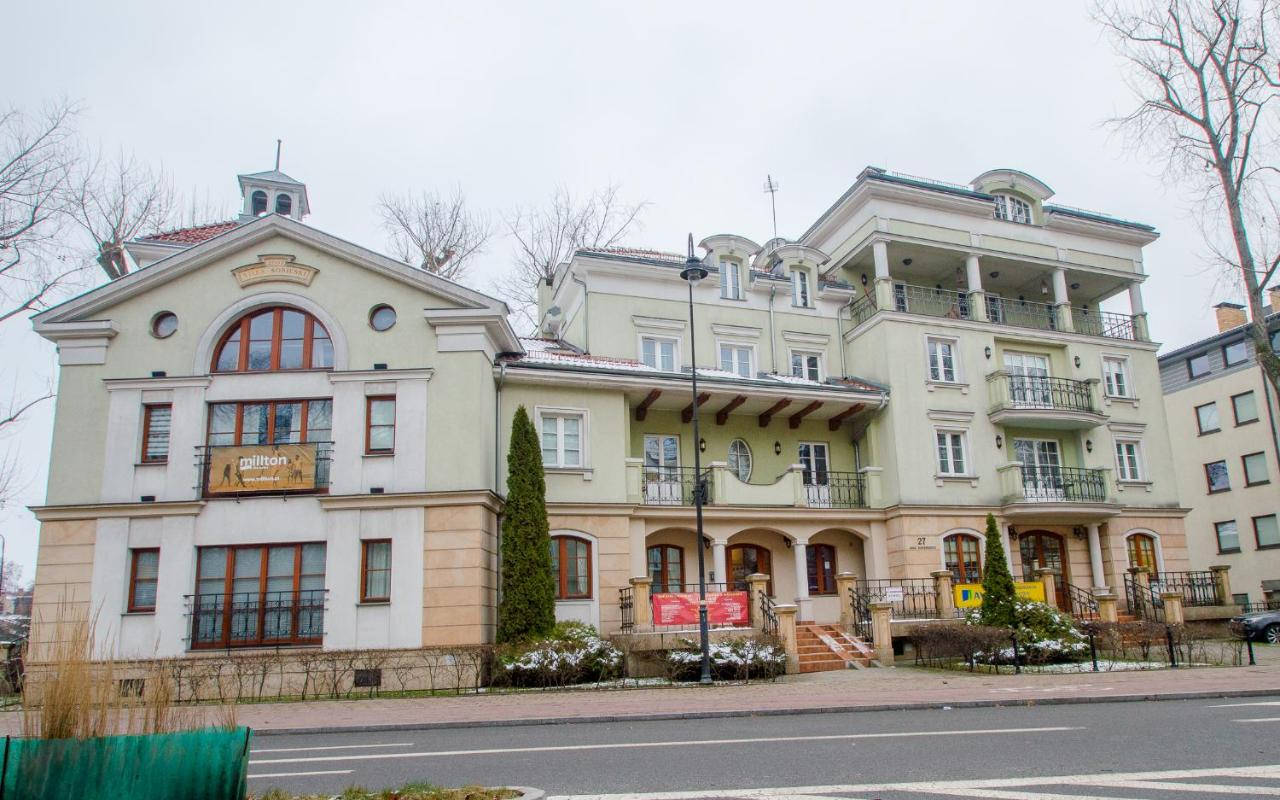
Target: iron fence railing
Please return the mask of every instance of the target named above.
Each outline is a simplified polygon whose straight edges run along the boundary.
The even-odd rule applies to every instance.
[[[1150,577],[1150,588],[1155,593],[1176,591],[1182,594],[1184,607],[1202,607],[1218,605],[1218,587],[1214,572],[1206,570],[1205,571],[1159,572]]]
[[[872,317],[878,309],[876,305],[874,296],[866,295],[853,301],[850,305],[850,314],[852,325],[855,328]]]
[[[1165,618],[1163,603],[1157,594],[1141,582],[1132,574],[1125,574],[1124,583],[1127,604],[1130,614],[1140,619],[1158,622],[1163,622]]]
[[[1002,371],[995,374],[997,380],[1004,384],[1001,395],[1012,407],[1039,409],[1095,412],[1090,382],[1057,377],[1017,375]]]
[[[320,644],[324,631],[324,618],[328,589],[186,595],[187,615],[191,618],[190,644],[193,649],[312,644]]]
[[[1065,605],[1073,617],[1079,620],[1097,620],[1099,616],[1099,607],[1097,601],[1092,592],[1070,583],[1065,583],[1065,597],[1058,602]]]
[[[830,471],[823,473],[810,474],[805,483],[807,505],[812,508],[859,508],[866,507],[866,487],[865,476],[859,473]]]
[[[971,319],[968,295],[960,292],[901,283],[894,283],[893,288],[894,310],[901,312],[956,319]]]
[[[1076,332],[1088,335],[1127,340],[1139,340],[1133,316],[1112,312],[1092,311],[1074,306],[1071,310],[1073,327]]]
[[[634,630],[634,590],[630,587],[624,587],[619,590],[619,605],[621,620],[621,632],[626,633]]]
[[[1280,600],[1267,601],[1241,604],[1242,614],[1257,613],[1272,611],[1280,611]]]
[[[872,642],[872,623],[869,602],[866,596],[857,590],[857,586],[850,586],[849,590],[852,614],[851,625],[851,632],[857,638],[865,642]]]
[[[892,606],[892,615],[894,619],[936,619],[940,617],[938,610],[936,584],[932,578],[903,578],[901,579],[880,579],[859,581],[856,588],[868,605],[873,602],[890,602]]]
[[[1034,465],[1022,464],[1021,469],[1024,500],[1035,502],[1070,502],[1101,503],[1107,500],[1107,486],[1103,470],[1071,467],[1039,467]]]
[[[990,321],[994,323],[1041,330],[1057,330],[1059,326],[1055,307],[1050,304],[1026,300],[1018,300],[988,295],[987,299],[988,315]]]
[[[765,593],[761,591],[758,601],[758,606],[761,617],[761,629],[764,634],[768,635],[777,636],[779,632],[779,623],[775,608],[775,602]]]
[[[281,448],[296,445],[306,448],[314,447],[314,463],[309,466],[288,464],[279,468],[278,480],[256,486],[248,483],[234,456],[235,451],[247,452],[272,446],[234,445],[204,445],[195,447],[196,491],[206,497],[233,497],[249,495],[278,495],[328,491],[334,443],[330,441],[299,443],[279,443]],[[222,462],[217,474],[213,473],[215,462]]]
[[[655,505],[695,505],[695,493],[701,485],[704,505],[712,503],[712,483],[709,472],[704,470],[700,481],[696,469],[689,467],[644,467],[642,494],[644,504]]]

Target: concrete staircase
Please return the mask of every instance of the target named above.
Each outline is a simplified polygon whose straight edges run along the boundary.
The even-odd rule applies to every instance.
[[[796,634],[800,673],[806,673],[851,668],[863,668],[871,665],[874,653],[869,644],[843,631],[839,626],[808,623],[797,623]]]

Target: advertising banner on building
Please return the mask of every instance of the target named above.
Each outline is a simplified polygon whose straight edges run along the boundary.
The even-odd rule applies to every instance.
[[[953,587],[955,599],[956,608],[973,608],[981,605],[983,588],[981,584],[958,584]],[[1025,600],[1043,603],[1046,601],[1043,583],[1037,581],[1033,582],[1015,582],[1015,591],[1018,598]]]
[[[697,625],[699,596],[695,593],[656,593],[652,594],[653,621],[655,625]],[[707,592],[708,619],[710,624],[718,625],[749,626],[749,595],[747,591]]]
[[[207,490],[210,495],[266,491],[304,491],[316,488],[316,464],[317,448],[315,444],[281,444],[267,445],[212,447],[209,451],[209,469],[207,479]]]

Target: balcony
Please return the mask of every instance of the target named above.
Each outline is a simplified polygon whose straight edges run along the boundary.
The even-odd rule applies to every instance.
[[[209,445],[196,448],[197,491],[204,497],[230,497],[328,492],[333,441],[264,445]]]
[[[874,507],[879,491],[879,468],[865,468],[857,472],[831,471],[807,474],[801,465],[793,465],[770,483],[747,483],[740,480],[724,462],[711,462],[703,472],[705,506],[787,507],[821,509]],[[698,481],[692,468],[683,467],[665,468],[644,467],[641,459],[626,459],[629,501],[645,505],[692,506]]]
[[[1081,519],[1109,516],[1119,511],[1110,480],[1110,470],[1073,467],[1047,467],[1011,462],[996,468],[1000,476],[1004,507],[1003,512],[1006,516],[1035,515],[1048,511],[1062,514],[1063,519],[1078,515]]]
[[[1045,429],[1074,430],[1089,429],[1105,422],[1109,417],[1099,411],[1100,404],[1096,395],[1099,381],[1095,379],[1081,381],[1056,377],[1015,375],[1001,369],[987,376],[989,399],[989,418],[994,424],[1013,425]]]
[[[215,649],[294,645],[317,645],[321,643],[324,630],[324,615],[328,591],[324,589],[311,590],[188,595],[184,597],[191,622],[190,633],[190,649]]]

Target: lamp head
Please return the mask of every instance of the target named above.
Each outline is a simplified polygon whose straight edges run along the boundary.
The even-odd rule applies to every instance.
[[[699,259],[695,257],[692,235],[691,232],[688,237],[687,257],[684,268],[680,274],[681,278],[686,281],[695,286],[708,275],[708,271]]]

